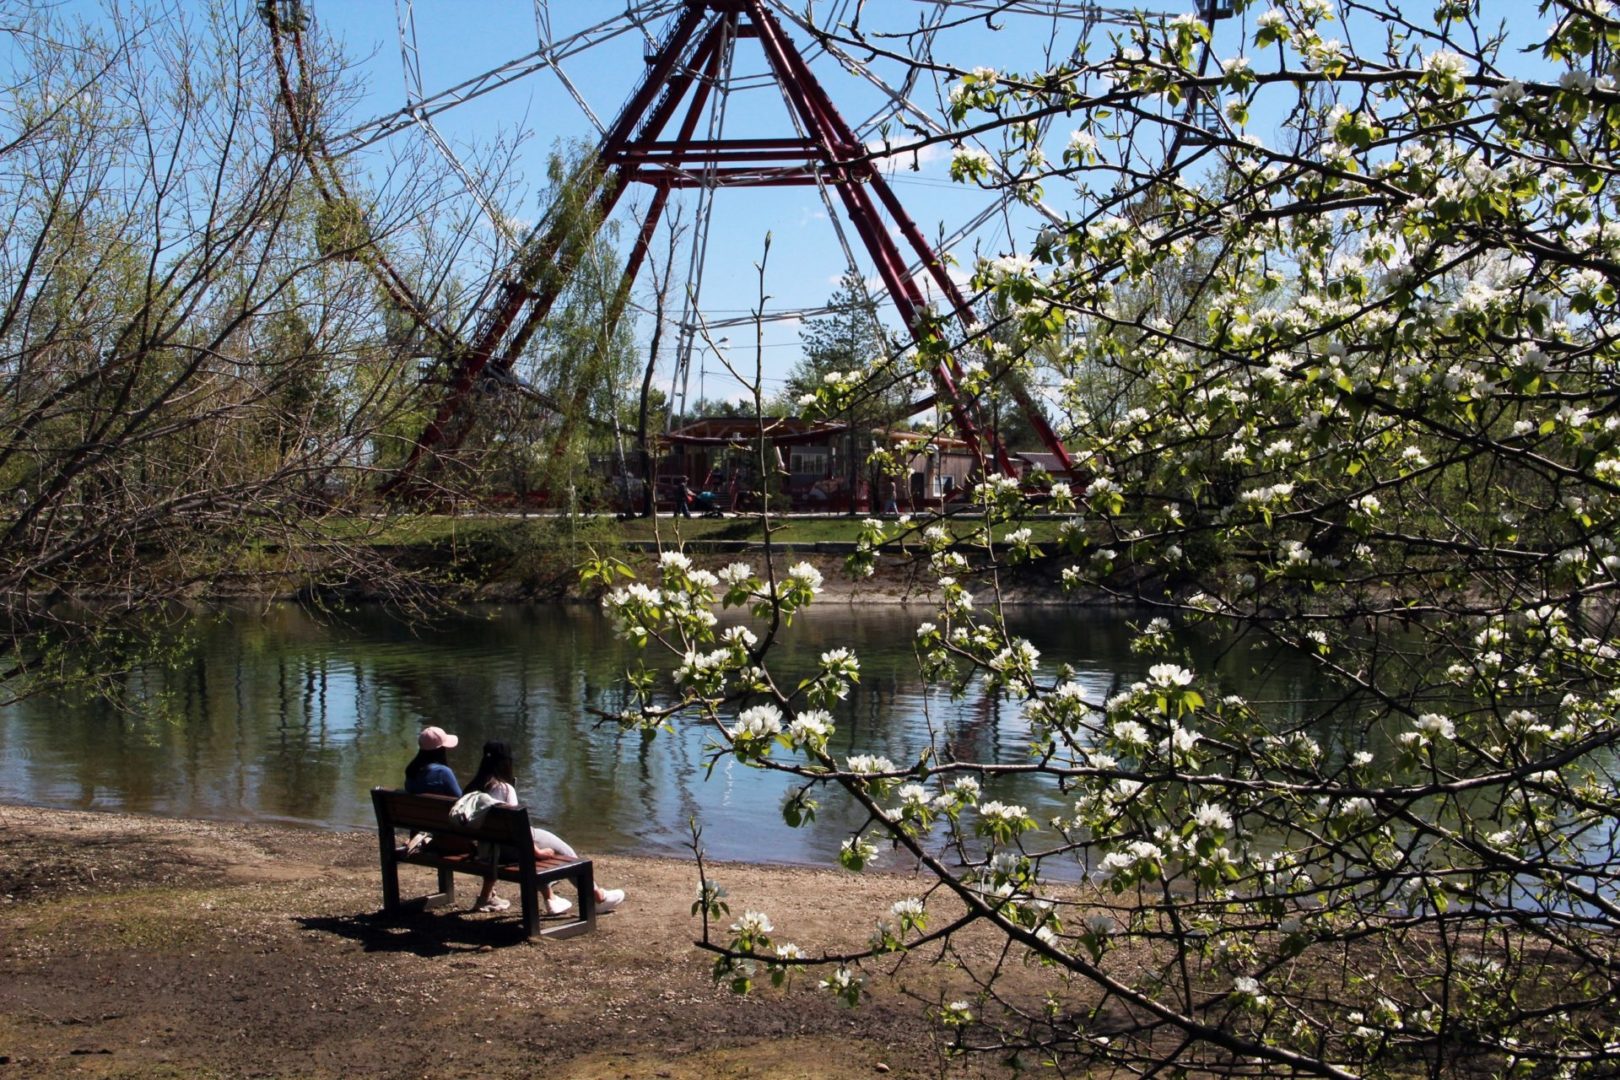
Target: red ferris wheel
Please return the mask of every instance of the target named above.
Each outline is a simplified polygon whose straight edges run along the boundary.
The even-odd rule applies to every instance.
[[[948,85],[959,70],[933,55],[942,37],[967,25],[1000,30],[1016,19],[1040,24],[1047,47],[1077,53],[1101,26],[1143,26],[1177,14],[1108,8],[1063,0],[887,0],[884,10],[910,9],[902,30],[874,35],[861,0],[794,7],[785,0],[643,0],[588,25],[557,32],[548,0],[533,0],[536,48],[435,92],[424,89],[413,0],[395,0],[396,25],[405,75],[405,100],[398,108],[340,132],[327,132],[312,98],[307,36],[313,21],[308,0],[264,0],[260,7],[272,39],[290,140],[306,158],[321,198],[335,208],[355,205],[338,161],[405,133],[426,140],[456,173],[505,245],[504,266],[486,281],[469,317],[446,325],[382,248],[367,251],[363,260],[397,309],[419,324],[444,366],[430,416],[388,487],[404,485],[429,459],[457,448],[476,417],[480,386],[522,385],[514,370],[591,240],[557,213],[519,235],[435,126],[443,113],[521,80],[546,74],[557,79],[598,135],[592,166],[582,182],[591,222],[605,222],[632,189],[648,192],[607,317],[622,319],[670,198],[684,194],[695,208],[688,236],[687,280],[669,382],[684,396],[700,326],[717,332],[742,319],[700,318],[704,268],[717,193],[736,188],[812,188],[818,193],[851,270],[862,252],[876,272],[868,287],[872,302],[887,300],[914,341],[952,337],[959,344],[930,361],[931,390],[913,403],[917,411],[938,408],[987,469],[1013,470],[1005,450],[982,422],[980,404],[961,390],[960,351],[973,348],[981,329],[970,298],[945,256],[952,246],[1009,212],[1009,193],[990,188],[983,207],[931,241],[909,214],[883,169],[884,147],[900,131],[913,148],[938,141],[971,146],[976,136],[954,132],[947,117]],[[592,107],[569,72],[615,39],[640,39],[644,66],[628,97],[610,118]],[[728,133],[728,105],[743,86],[772,86],[786,105],[787,129],[769,135]],[[1008,388],[1060,469],[1071,468],[1070,457],[1036,397],[1016,378]],[[852,120],[842,113],[811,59],[861,83],[878,108]],[[1196,14],[1209,23],[1229,13],[1213,0],[1196,0]],[[1056,225],[1064,216],[1037,200],[1032,210]],[[815,309],[772,311],[771,318],[804,318]],[[886,71],[873,60],[882,53],[901,62]],[[738,62],[751,49],[753,69]]]

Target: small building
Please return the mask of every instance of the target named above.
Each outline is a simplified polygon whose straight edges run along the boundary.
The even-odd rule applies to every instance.
[[[668,432],[661,440],[663,450],[657,471],[661,482],[685,475],[694,493],[708,492],[723,510],[758,505],[760,493],[773,490],[786,496],[788,508],[799,510],[847,510],[849,497],[849,466],[848,425],[840,422],[769,416],[765,417],[705,417]],[[764,440],[768,467],[775,471],[773,476],[760,477],[759,444]]]
[[[803,512],[835,512],[883,510],[890,496],[904,513],[940,508],[965,496],[978,472],[977,460],[965,441],[944,435],[890,428],[868,430],[852,449],[849,424],[837,421],[774,416],[760,417],[700,417],[659,437],[655,488],[656,503],[662,508],[671,504],[679,476],[704,508],[724,511],[758,509],[763,491],[786,497],[775,507]],[[870,446],[899,450],[905,473],[897,479],[878,475],[865,458]],[[766,445],[766,476],[760,476],[760,440]]]
[[[977,460],[965,441],[947,436],[906,430],[882,429],[871,432],[875,445],[899,449],[906,455],[907,475],[897,485],[895,496],[898,507],[908,512],[940,507],[966,494],[977,472]]]
[[[1069,471],[1055,453],[1031,451],[1010,451],[1009,455],[1020,479],[1028,479],[1032,473],[1043,472],[1056,479],[1063,479],[1069,477]]]

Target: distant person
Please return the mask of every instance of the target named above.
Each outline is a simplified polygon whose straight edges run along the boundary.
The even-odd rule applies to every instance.
[[[688,482],[688,478],[685,474],[675,477],[675,492],[674,499],[675,503],[674,516],[691,517],[689,504],[692,498]]]
[[[886,516],[898,516],[897,493],[897,485],[891,477],[883,482],[883,501],[882,514]]]
[[[485,743],[482,758],[477,772],[466,788],[470,791],[484,791],[499,803],[512,806],[522,805],[515,790],[513,759],[505,741],[492,740]],[[536,859],[545,859],[560,856],[566,859],[578,859],[576,851],[562,839],[549,831],[536,827],[531,829]],[[510,906],[508,901],[494,895],[495,878],[485,879],[484,887],[474,907],[475,911],[505,910]],[[612,911],[624,901],[626,895],[622,889],[605,890],[596,886],[595,897],[598,912]],[[551,914],[562,914],[572,906],[565,898],[553,896],[548,886],[544,892]]]
[[[464,793],[447,762],[447,751],[458,745],[458,737],[437,726],[423,728],[418,737],[419,752],[405,767],[405,790],[412,794],[435,794],[458,798]]]

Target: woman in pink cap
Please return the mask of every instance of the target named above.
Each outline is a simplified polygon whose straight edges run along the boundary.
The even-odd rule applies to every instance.
[[[412,794],[437,794],[460,798],[463,792],[455,775],[448,765],[446,751],[458,745],[458,737],[436,726],[427,726],[418,735],[419,752],[405,768],[405,790]]]

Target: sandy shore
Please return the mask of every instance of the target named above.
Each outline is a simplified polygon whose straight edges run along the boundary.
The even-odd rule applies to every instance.
[[[0,805],[0,1077],[545,1076],[554,1078],[948,1076],[999,1074],[992,1062],[945,1061],[919,1001],[957,991],[945,969],[914,957],[892,978],[872,979],[869,1000],[855,1011],[840,1007],[810,979],[742,999],[711,983],[710,958],[692,945],[701,928],[690,912],[697,879],[692,861],[611,856],[598,862],[598,880],[626,888],[631,900],[590,936],[524,943],[516,918],[460,910],[381,918],[375,836]],[[734,913],[753,907],[769,912],[780,939],[820,948],[855,944],[893,899],[917,892],[918,883],[900,874],[853,875],[834,869],[720,864],[711,873],[727,888]],[[428,892],[430,872],[405,867],[405,895]]]

